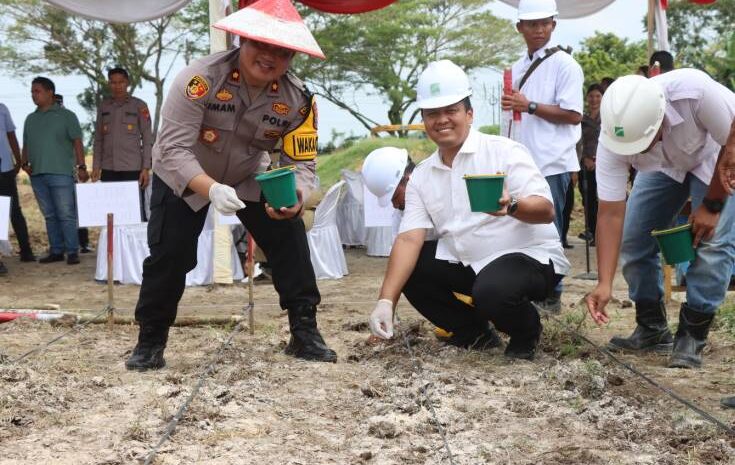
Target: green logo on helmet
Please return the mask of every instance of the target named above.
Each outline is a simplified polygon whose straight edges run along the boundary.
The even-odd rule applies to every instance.
[[[614,135],[618,137],[625,137],[624,127],[615,127],[614,130]]]
[[[430,87],[430,94],[433,96],[439,95],[441,91],[439,83],[432,83]]]

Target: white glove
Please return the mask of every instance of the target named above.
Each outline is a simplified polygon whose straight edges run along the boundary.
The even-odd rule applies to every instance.
[[[224,215],[233,215],[239,210],[245,208],[245,204],[238,198],[235,189],[229,186],[215,182],[209,189],[209,198],[217,211]]]
[[[392,301],[387,299],[380,299],[378,302],[369,319],[369,323],[371,331],[374,335],[384,339],[389,339],[393,337],[393,318],[394,314]]]

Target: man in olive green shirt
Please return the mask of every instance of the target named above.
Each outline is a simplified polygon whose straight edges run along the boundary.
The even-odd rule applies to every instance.
[[[74,173],[76,172],[81,182],[86,182],[89,178],[84,161],[81,129],[77,118],[74,113],[56,104],[54,100],[55,85],[49,78],[37,77],[32,81],[31,94],[37,109],[26,118],[23,137],[22,162],[23,169],[30,175],[32,188],[45,219],[49,244],[49,254],[38,261],[42,263],[49,263],[64,260],[64,252],[68,264],[79,264],[78,252],[79,244],[77,233],[77,223]]]

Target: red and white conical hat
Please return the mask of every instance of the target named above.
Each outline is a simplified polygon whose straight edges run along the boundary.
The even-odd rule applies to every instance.
[[[290,0],[260,0],[216,22],[213,27],[250,39],[301,52],[322,59],[326,58],[321,49],[296,9]]]

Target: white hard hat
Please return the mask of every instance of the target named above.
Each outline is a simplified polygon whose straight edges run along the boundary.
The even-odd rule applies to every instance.
[[[387,206],[391,202],[393,195],[403,176],[406,167],[408,163],[408,153],[405,149],[401,149],[393,147],[382,147],[371,152],[366,158],[363,164],[362,171],[362,175],[365,185],[370,192],[377,197],[380,206]]]
[[[420,109],[428,109],[439,108],[455,104],[461,101],[472,94],[472,90],[469,81],[468,77],[462,69],[449,60],[442,60],[429,63],[426,68],[419,77],[417,85],[417,103]]]
[[[558,15],[557,5],[555,0],[520,0],[518,7],[518,20],[535,20],[553,17]]]
[[[640,153],[651,145],[663,121],[666,105],[666,101],[663,90],[660,85],[653,80],[637,75],[629,75],[619,78],[613,82],[603,95],[600,111],[601,119],[601,128],[600,143],[606,148],[619,155],[634,155]]]

